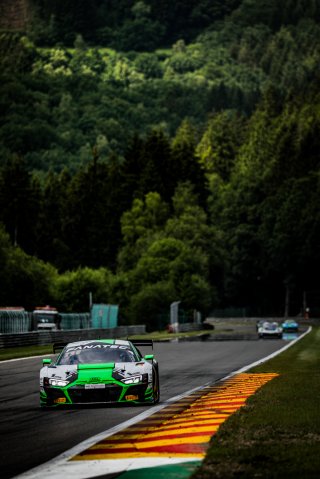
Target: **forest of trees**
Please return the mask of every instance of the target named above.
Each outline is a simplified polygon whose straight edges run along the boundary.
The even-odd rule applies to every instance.
[[[119,303],[123,321],[156,327],[158,317],[168,311],[171,301],[180,300],[187,311],[200,310],[204,316],[218,308],[245,308],[248,314],[284,314],[285,294],[291,293],[290,314],[300,314],[303,300],[320,292],[320,206],[320,93],[319,86],[320,42],[320,4],[315,0],[246,0],[159,1],[67,0],[61,1],[32,0],[32,18],[26,32],[0,32],[1,94],[0,143],[0,305],[19,304],[29,308],[42,303],[53,303],[66,312],[88,310],[88,293],[92,291],[95,301]]]

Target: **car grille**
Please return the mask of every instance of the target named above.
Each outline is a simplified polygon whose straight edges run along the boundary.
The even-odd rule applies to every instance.
[[[52,405],[53,404],[55,399],[62,398],[66,397],[65,396],[62,390],[57,388],[45,388],[45,391],[47,395],[47,403],[48,405]]]
[[[72,402],[75,404],[88,403],[102,403],[117,402],[119,399],[122,391],[122,387],[111,385],[113,386],[107,386],[103,389],[86,389],[82,387],[71,387],[68,389],[68,393]]]
[[[139,401],[143,401],[144,400],[144,396],[147,385],[142,385],[136,386],[130,386],[127,390],[126,395],[139,396]]]

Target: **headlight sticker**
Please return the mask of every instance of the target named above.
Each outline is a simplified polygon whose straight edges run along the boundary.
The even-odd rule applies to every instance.
[[[132,376],[121,380],[125,384],[136,384],[142,382],[142,376],[140,375],[135,375],[137,376]]]
[[[53,386],[64,387],[68,385],[69,383],[69,381],[67,380],[56,379],[50,378],[49,380],[49,384]]]

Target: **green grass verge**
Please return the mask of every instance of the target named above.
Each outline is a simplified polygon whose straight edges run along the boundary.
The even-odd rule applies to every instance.
[[[52,354],[52,345],[42,345],[40,346],[28,346],[12,348],[6,348],[0,349],[0,361],[25,357],[37,356],[38,355]]]
[[[280,375],[268,383],[249,398],[245,406],[227,420],[219,429],[217,434],[213,437],[205,459],[200,467],[192,474],[192,479],[237,478],[312,478],[319,477],[320,471],[320,333],[320,327],[315,327],[313,331],[296,344],[283,353],[264,364],[251,370],[250,372],[276,372]]]
[[[130,335],[129,339],[152,339],[155,341],[165,341],[180,338],[194,337],[199,336],[205,334],[211,334],[215,332],[216,331],[210,330],[196,330],[198,331],[194,331],[175,333],[169,333],[165,331],[156,331],[151,333],[147,333],[142,335]]]
[[[25,357],[37,356],[38,355],[53,354],[52,344],[48,345],[34,346],[27,346],[11,348],[4,348],[0,349],[0,361]],[[151,333],[140,335],[134,335],[130,336],[130,339],[152,339],[156,341],[163,341],[186,337],[195,336],[208,333],[208,330],[204,330],[202,331],[193,331],[182,333],[174,333],[170,334],[164,331],[158,331]],[[121,339],[127,339],[126,337]]]

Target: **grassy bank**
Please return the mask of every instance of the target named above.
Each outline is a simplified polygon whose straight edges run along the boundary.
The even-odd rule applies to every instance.
[[[246,405],[228,419],[213,438],[205,460],[192,476],[192,479],[237,478],[312,478],[319,477],[320,463],[320,327],[315,327],[313,331],[291,348],[277,357],[254,369],[250,372],[275,372],[280,374],[247,400]]]
[[[19,358],[37,356],[37,355],[52,354],[52,345],[42,345],[40,346],[29,346],[10,348],[6,348],[0,349],[0,361]]]
[[[35,356],[39,355],[52,354],[52,344],[47,345],[35,346],[27,346],[11,348],[6,348],[0,349],[0,361],[5,360],[18,358]],[[165,331],[161,332],[159,331],[147,334],[141,335],[131,336],[130,339],[152,339],[155,341],[164,341],[179,338],[197,336],[203,334],[208,334],[208,330],[204,330],[202,331],[193,331],[182,333],[169,333]],[[128,339],[126,338],[120,338],[123,339]]]

